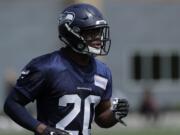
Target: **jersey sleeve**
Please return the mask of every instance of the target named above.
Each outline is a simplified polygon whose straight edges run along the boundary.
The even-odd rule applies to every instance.
[[[16,90],[22,94],[28,99],[31,101],[33,101],[37,98],[38,98],[39,93],[40,94],[44,87],[45,81],[45,77],[42,71],[43,70],[38,69],[37,67],[30,64],[31,65],[28,65],[23,69],[19,78],[17,81],[15,88],[15,90]]]
[[[106,89],[102,98],[102,100],[110,100],[110,99],[112,95],[112,76],[110,70],[108,70],[107,76],[108,80]]]

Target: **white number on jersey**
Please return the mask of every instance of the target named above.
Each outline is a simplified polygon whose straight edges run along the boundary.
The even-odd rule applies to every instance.
[[[64,130],[76,117],[80,112],[81,110],[81,103],[82,99],[77,95],[66,95],[62,96],[59,100],[59,106],[65,106],[63,107],[67,106],[68,103],[74,103],[74,106],[71,112],[68,113],[70,114],[68,114],[60,121],[56,124],[56,128],[62,129]],[[100,102],[100,98],[99,96],[89,95],[89,96],[85,98],[84,103],[84,114],[83,118],[84,116],[83,127],[83,135],[89,135],[89,133],[90,129],[88,128],[90,123],[90,111],[91,113],[90,107],[91,103],[94,103],[94,109],[99,102]],[[78,135],[79,133],[79,131],[69,131],[74,135]]]

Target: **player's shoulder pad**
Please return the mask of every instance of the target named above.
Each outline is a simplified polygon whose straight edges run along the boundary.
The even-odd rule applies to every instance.
[[[32,59],[27,65],[26,68],[30,67],[35,68],[38,70],[42,71],[51,69],[52,68],[58,65],[63,69],[64,67],[62,61],[61,63],[61,58],[58,52],[59,51],[54,51],[54,52],[42,55]]]

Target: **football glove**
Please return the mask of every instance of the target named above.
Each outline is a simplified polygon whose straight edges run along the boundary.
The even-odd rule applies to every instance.
[[[42,134],[43,135],[72,135],[72,134],[64,130],[59,129],[51,127],[47,127]]]
[[[129,111],[129,104],[127,100],[125,99],[114,98],[112,102],[112,109],[114,116],[117,121],[121,123],[125,126],[127,126],[126,123],[121,119],[127,116]]]

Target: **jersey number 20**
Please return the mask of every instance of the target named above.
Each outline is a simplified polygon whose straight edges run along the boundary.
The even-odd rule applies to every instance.
[[[67,106],[68,103],[74,103],[74,107],[71,112],[66,115],[63,119],[56,124],[56,128],[63,129],[63,131],[66,127],[67,126],[73,121],[80,112],[81,110],[81,101],[82,99],[77,95],[66,95],[62,96],[59,100],[59,106],[65,106],[63,107]],[[91,103],[94,103],[94,107],[99,103],[100,99],[100,97],[98,96],[90,95],[84,99],[84,114],[83,118],[84,116],[83,127],[83,133],[81,134],[86,135],[90,134],[89,133],[89,128],[88,130],[90,119],[90,107]],[[70,131],[73,135],[77,135],[80,133],[77,131]]]

